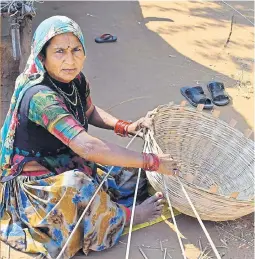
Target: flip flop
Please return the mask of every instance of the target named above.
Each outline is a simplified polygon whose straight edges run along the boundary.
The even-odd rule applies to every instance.
[[[189,101],[189,103],[196,107],[197,107],[198,104],[204,104],[204,109],[211,109],[213,108],[213,104],[211,99],[207,98],[201,86],[196,86],[194,87],[182,87],[181,90],[182,95]]]
[[[100,43],[115,42],[117,41],[117,37],[110,34],[104,34],[99,37],[95,38],[95,42]]]
[[[219,106],[223,106],[228,104],[230,100],[230,98],[225,91],[224,84],[220,82],[218,82],[212,81],[207,84],[208,91],[210,92],[212,97],[212,101],[215,105]]]

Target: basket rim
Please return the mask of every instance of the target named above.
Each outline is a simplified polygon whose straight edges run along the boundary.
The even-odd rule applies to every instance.
[[[241,131],[236,128],[231,126],[225,121],[217,117],[215,117],[212,115],[213,109],[209,114],[209,111],[205,112],[205,110],[199,111],[194,107],[188,106],[183,106],[179,104],[174,104],[172,101],[172,103],[161,105],[160,105],[155,109],[153,113],[153,117],[155,117],[160,111],[161,110],[165,108],[172,108],[174,109],[181,108],[183,113],[184,110],[188,111],[192,111],[192,112],[196,111],[200,112],[204,116],[209,119],[209,118],[219,122],[221,125],[234,131],[241,137],[243,137],[253,145],[253,149],[255,149],[255,140],[253,140],[249,137],[245,136],[245,134]],[[255,136],[255,133],[253,129],[250,130],[254,133],[252,134],[250,134]]]
[[[220,197],[220,199],[223,198],[227,201],[229,202],[240,203],[247,203],[245,204],[255,203],[255,202],[254,198],[250,200],[240,200],[226,196],[222,194],[217,193],[213,193],[204,188],[195,185],[186,181],[181,181],[183,185],[185,185],[194,190],[196,190],[209,194],[218,198]],[[151,174],[150,173],[160,174],[160,173],[153,171],[146,171],[146,175],[147,173]],[[184,178],[180,177],[179,178],[186,180]]]

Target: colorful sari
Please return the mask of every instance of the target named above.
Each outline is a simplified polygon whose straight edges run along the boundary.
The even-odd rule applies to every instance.
[[[39,253],[49,258],[56,258],[76,225],[80,217],[101,181],[103,176],[108,172],[109,167],[93,164],[79,157],[70,150],[64,153],[45,156],[41,154],[33,154],[46,169],[45,171],[27,172],[21,171],[27,158],[31,158],[28,150],[19,149],[15,144],[15,138],[20,120],[19,108],[23,98],[28,90],[43,82],[46,73],[40,60],[39,53],[47,41],[56,35],[67,32],[72,32],[80,39],[85,51],[84,40],[79,26],[69,18],[61,16],[54,16],[42,22],[36,31],[33,40],[32,52],[25,70],[16,80],[15,90],[12,98],[9,111],[1,131],[1,146],[0,163],[1,167],[0,200],[0,239],[9,245],[21,251],[31,253]],[[99,251],[109,248],[116,244],[123,231],[129,212],[128,207],[132,205],[137,174],[135,169],[114,167],[109,178],[96,196],[66,249],[64,253],[64,258],[69,258],[82,248],[86,255],[90,250]],[[76,121],[63,101],[55,92],[50,90],[41,91],[31,99],[28,117],[31,121],[44,128],[67,145],[70,140],[84,129],[80,123]],[[139,186],[139,193],[138,197],[145,198],[147,194],[145,176],[143,171],[143,178]],[[20,170],[20,174],[16,173]]]

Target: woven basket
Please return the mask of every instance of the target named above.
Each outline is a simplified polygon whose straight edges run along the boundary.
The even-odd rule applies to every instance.
[[[171,155],[180,165],[180,179],[202,220],[220,221],[233,220],[254,212],[254,142],[232,126],[208,113],[189,107],[178,105],[169,104],[169,105],[160,106],[153,111],[154,123],[153,127],[145,136],[148,152],[162,152]],[[168,192],[172,205],[178,210],[183,213],[194,217],[194,214],[175,176],[164,176],[166,183]],[[165,192],[161,174],[153,172],[147,172],[147,176],[152,186],[158,191]]]

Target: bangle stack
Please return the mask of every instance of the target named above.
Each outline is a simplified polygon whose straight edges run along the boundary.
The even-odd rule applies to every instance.
[[[143,169],[147,171],[157,171],[159,168],[160,162],[159,158],[156,154],[150,153],[143,153]]]
[[[115,126],[114,128],[114,132],[118,135],[122,137],[124,137],[128,136],[128,128],[131,123],[132,122],[127,122],[122,120],[118,120],[118,121]]]

